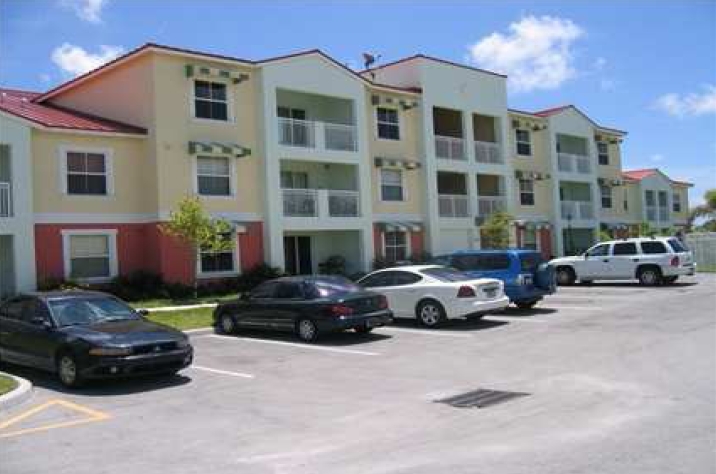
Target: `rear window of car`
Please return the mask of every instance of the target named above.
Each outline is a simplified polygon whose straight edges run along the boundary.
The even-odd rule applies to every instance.
[[[508,255],[503,253],[491,253],[489,254],[476,254],[458,255],[453,258],[453,266],[459,270],[464,271],[485,271],[504,270],[510,268],[510,260]]]
[[[542,255],[537,253],[531,254],[519,254],[521,269],[523,271],[533,272],[537,270],[540,264],[544,262]]]
[[[456,282],[469,280],[473,278],[466,274],[455,269],[445,267],[441,268],[430,268],[419,271],[423,274],[431,277],[443,282]]]
[[[631,242],[629,243],[618,243],[614,244],[613,251],[613,255],[634,255],[638,254],[636,244]]]
[[[666,246],[662,242],[656,241],[651,242],[641,242],[642,253],[647,254],[662,254],[667,253]]]
[[[324,278],[316,279],[312,281],[312,285],[315,289],[315,291],[319,297],[331,297],[336,295],[361,291],[361,287],[355,283],[343,277],[326,277]]]
[[[684,252],[688,251],[686,245],[677,239],[673,238],[675,239],[669,239],[668,242],[671,247],[674,251],[675,252]]]

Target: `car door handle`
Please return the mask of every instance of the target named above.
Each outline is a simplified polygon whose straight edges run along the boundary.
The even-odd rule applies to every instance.
[[[639,262],[639,259],[637,258],[632,259],[633,262]]]
[[[603,262],[607,263],[611,260],[608,259],[604,259]]]

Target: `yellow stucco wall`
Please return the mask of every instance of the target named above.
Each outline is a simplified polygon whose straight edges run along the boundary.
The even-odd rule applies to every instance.
[[[506,142],[508,149],[508,158],[512,163],[515,169],[526,173],[535,172],[545,175],[551,175],[549,142],[548,135],[549,131],[545,129],[537,131],[532,130],[532,125],[546,126],[547,122],[541,119],[526,118],[518,114],[509,114],[508,135]],[[514,193],[515,214],[519,216],[539,216],[550,217],[554,216],[552,187],[554,183],[553,178],[534,181],[535,206],[521,206],[519,199],[519,182],[515,179],[515,189],[507,191]],[[517,155],[516,150],[516,130],[512,125],[513,120],[518,120],[521,124],[520,128],[530,130],[530,134],[532,146],[532,156]]]

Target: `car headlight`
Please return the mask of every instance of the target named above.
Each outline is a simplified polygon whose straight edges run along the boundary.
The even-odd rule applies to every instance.
[[[95,347],[89,350],[89,354],[96,356],[122,356],[131,355],[132,351],[131,347]]]
[[[182,339],[176,342],[176,347],[179,349],[184,349],[190,347],[189,339],[187,338],[183,339]]]

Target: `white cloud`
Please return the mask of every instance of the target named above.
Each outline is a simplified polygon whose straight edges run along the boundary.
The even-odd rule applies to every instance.
[[[656,99],[654,103],[654,108],[661,110],[671,115],[682,118],[688,116],[697,116],[709,114],[716,114],[716,85],[706,85],[703,92],[699,93],[680,94],[674,93],[665,94]]]
[[[115,46],[101,45],[99,53],[93,54],[80,47],[67,43],[65,43],[54,49],[51,56],[52,61],[66,74],[76,76],[87,72],[98,67],[120,55],[123,51],[122,47]]]
[[[60,5],[65,8],[73,10],[78,17],[83,20],[92,23],[102,23],[101,13],[102,15],[102,10],[110,0],[60,0]]]
[[[541,89],[554,89],[575,76],[576,72],[573,63],[573,43],[584,35],[584,30],[570,20],[548,16],[528,16],[510,24],[508,33],[493,33],[469,47],[469,61],[480,67],[498,72],[507,74],[509,83],[513,90],[524,92]],[[607,61],[600,57],[594,65],[603,68]]]
[[[653,162],[661,162],[664,160],[664,156],[660,154],[654,154],[649,157],[649,159]]]

